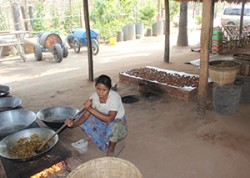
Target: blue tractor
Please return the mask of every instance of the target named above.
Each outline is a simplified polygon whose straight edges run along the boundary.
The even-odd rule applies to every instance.
[[[70,35],[67,36],[67,41],[70,47],[73,48],[76,53],[79,53],[82,46],[87,46],[88,43],[87,38],[86,31],[84,29],[80,28],[73,30]],[[99,44],[98,39],[99,33],[98,31],[90,30],[90,34],[92,45],[92,51],[94,55],[97,55],[99,51]]]

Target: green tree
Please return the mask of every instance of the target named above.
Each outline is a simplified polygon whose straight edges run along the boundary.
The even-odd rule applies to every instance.
[[[174,17],[175,16],[180,13],[180,2],[176,2],[175,0],[170,0],[169,5],[169,9],[170,21],[172,21]]]
[[[132,15],[133,9],[133,2],[135,2],[135,0],[120,1],[121,0],[108,0],[110,1],[102,0],[93,0],[91,6],[92,4],[92,7],[90,15],[90,19],[93,23],[91,28],[99,29],[100,31],[100,37],[106,40],[110,37],[112,36],[116,36],[117,31],[121,29],[123,25],[134,20]]]
[[[146,0],[144,4],[140,10],[140,18],[144,24],[146,28],[151,28],[151,26],[156,16],[157,9],[155,1],[150,0]]]
[[[1,20],[0,26],[0,30],[2,30],[3,31],[7,29],[7,25],[6,18],[7,20],[6,14],[5,16],[2,12],[1,14],[1,7],[0,9],[0,22]]]
[[[34,12],[33,17],[34,19],[32,21],[32,29],[35,31],[44,31],[48,28],[46,28],[46,24],[43,22],[45,22],[43,18],[45,17],[46,11],[45,13],[45,8],[43,2],[44,1],[35,1],[34,8]]]
[[[68,33],[72,30],[76,28],[79,28],[80,26],[80,22],[79,9],[79,5],[80,1],[79,0],[75,1],[74,2],[72,5],[72,8],[70,13],[70,9],[66,9],[65,13],[64,14],[64,20],[63,18],[64,24],[63,22],[65,32]]]
[[[60,17],[58,10],[59,9],[53,8],[51,9],[54,9],[50,12],[53,14],[51,14],[53,18],[52,19],[51,30],[49,31],[60,32],[58,33],[63,33],[60,29],[61,24]]]

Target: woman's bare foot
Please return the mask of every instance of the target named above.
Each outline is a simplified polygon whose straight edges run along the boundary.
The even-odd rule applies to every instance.
[[[92,144],[93,142],[93,141],[90,137],[88,140],[88,144]]]
[[[106,156],[114,157],[112,156],[114,156],[114,152],[115,148],[117,142],[112,142],[110,141],[109,143],[107,152]]]
[[[114,156],[114,152],[110,152],[108,151],[106,155],[108,157],[113,157]]]

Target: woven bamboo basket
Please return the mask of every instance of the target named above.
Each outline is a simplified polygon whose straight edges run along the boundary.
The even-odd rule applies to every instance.
[[[209,62],[209,76],[211,80],[212,81],[220,86],[233,83],[235,81],[238,71],[240,67],[240,63],[233,61],[219,60],[217,61],[213,61]]]
[[[68,178],[142,178],[142,174],[141,173],[135,165],[128,161],[120,158],[110,157],[102,157],[104,158],[100,158],[94,159],[82,164],[72,171],[67,177]]]
[[[234,54],[233,57],[235,60],[241,64],[238,72],[238,75],[245,76],[250,76],[250,54]]]

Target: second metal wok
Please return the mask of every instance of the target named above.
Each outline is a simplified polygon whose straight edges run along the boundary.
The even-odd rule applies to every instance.
[[[38,128],[31,128],[16,132],[16,133],[9,135],[2,140],[0,142],[0,156],[9,159],[16,160],[20,160],[24,161],[29,160],[36,157],[41,155],[53,148],[58,141],[58,135],[56,134],[48,143],[48,148],[39,153],[34,156],[18,157],[11,157],[9,151],[11,146],[15,146],[20,139],[23,138],[28,138],[32,136],[34,134],[38,134],[39,138],[44,142],[49,137],[54,134],[55,134],[55,131],[52,130],[47,128],[40,128],[36,127]]]
[[[10,90],[10,87],[6,85],[0,85],[0,97],[3,97],[8,95]]]
[[[79,110],[75,108],[66,106],[55,106],[51,107],[45,108],[39,111],[38,111],[36,115],[38,119],[42,120],[46,125],[52,128],[59,128],[63,125],[65,120],[68,118],[72,118]]]
[[[0,111],[8,110],[9,109],[13,109],[21,105],[22,101],[21,99],[14,97],[4,97],[0,98]]]
[[[34,122],[36,120],[36,116],[34,112],[24,109],[13,109],[15,110],[11,110],[0,112],[0,136],[3,137],[16,132],[20,130],[25,129],[31,126]]]

